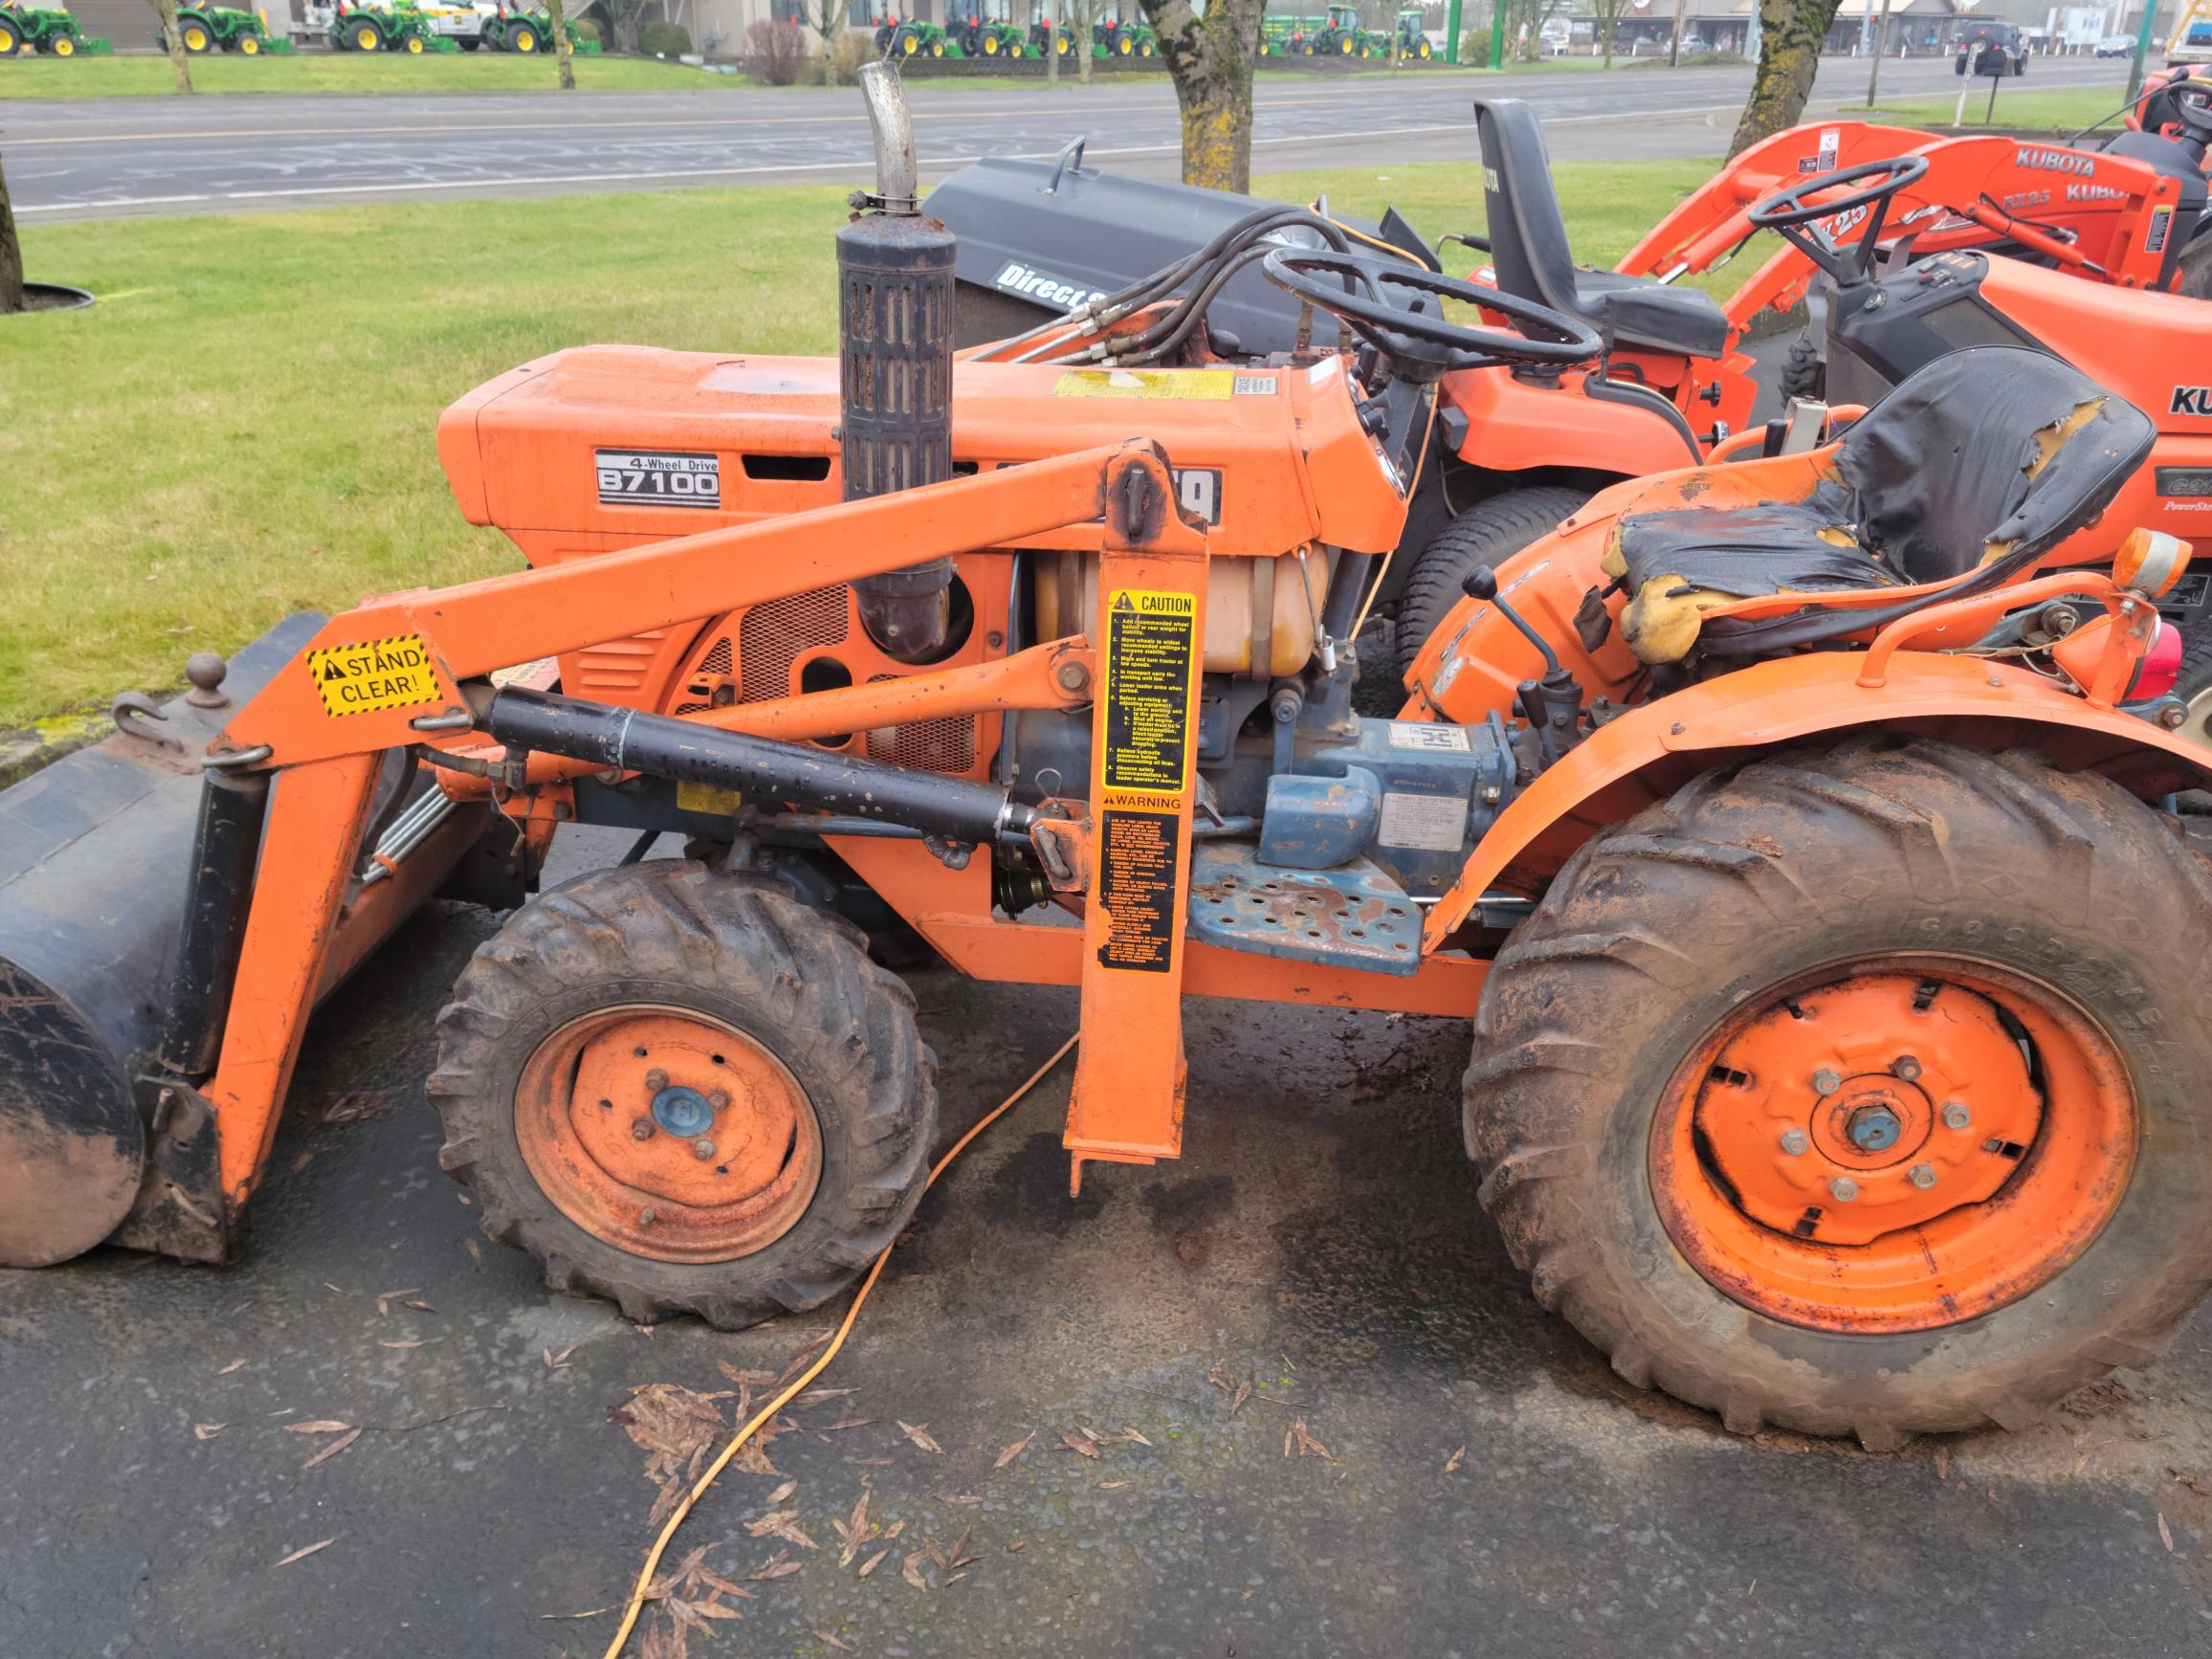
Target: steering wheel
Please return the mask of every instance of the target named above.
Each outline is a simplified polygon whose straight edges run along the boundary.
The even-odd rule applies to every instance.
[[[1262,272],[1272,283],[1310,305],[1332,314],[1386,357],[1405,379],[1428,382],[1449,371],[1513,365],[1555,368],[1595,360],[1604,347],[1597,331],[1582,321],[1520,298],[1436,273],[1411,263],[1357,254],[1277,248],[1265,256]],[[1517,325],[1514,332],[1446,321],[1440,304],[1430,312],[1412,308],[1422,296],[1453,299],[1503,314]]]
[[[2212,81],[2201,77],[2177,75],[2166,86],[2167,102],[2189,140],[2201,146],[2212,141]]]
[[[1889,205],[1897,192],[1923,177],[1930,167],[1926,156],[1909,155],[1857,165],[1808,177],[1759,202],[1746,215],[1753,227],[1777,232],[1838,282],[1861,282],[1870,269]],[[1864,230],[1854,244],[1855,254],[1848,257],[1818,222],[1864,209],[1872,209]],[[1831,200],[1808,204],[1806,196],[1864,181],[1873,182]]]

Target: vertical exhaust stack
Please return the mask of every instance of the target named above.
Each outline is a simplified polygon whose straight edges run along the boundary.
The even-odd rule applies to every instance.
[[[845,498],[849,500],[941,481],[950,476],[955,238],[942,224],[920,214],[913,136],[899,76],[886,64],[870,64],[859,73],[874,135],[877,169],[875,189],[852,194],[856,214],[837,234],[840,327],[840,438]],[[861,622],[872,640],[892,658],[908,663],[929,662],[943,653],[950,630],[953,560],[945,558],[858,580],[854,585]]]

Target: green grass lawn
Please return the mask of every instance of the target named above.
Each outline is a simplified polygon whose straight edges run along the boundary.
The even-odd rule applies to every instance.
[[[2033,91],[2034,69],[2031,63],[2027,77],[2001,80],[1989,125],[2073,132],[2110,116],[2121,105],[2122,86]],[[1880,100],[1871,119],[1948,130],[1958,104],[1957,93],[1935,99]],[[1984,124],[1984,113],[1989,110],[1989,80],[1976,79],[1967,90],[1963,125],[1971,128]],[[1844,116],[1859,115],[1863,95],[1836,111]]]
[[[190,651],[233,649],[292,609],[343,608],[370,592],[455,582],[518,566],[504,537],[462,522],[432,452],[437,415],[458,394],[517,364],[565,345],[600,341],[775,354],[835,349],[832,230],[846,215],[840,188],[785,188],[379,207],[247,216],[128,220],[28,226],[23,232],[29,275],[91,287],[100,302],[88,310],[0,319],[0,558],[9,602],[0,642],[0,728],[102,702],[119,688],[173,686]],[[1471,166],[1433,164],[1264,177],[1257,191],[1369,215],[1394,201],[1429,235],[1481,228],[1482,207]],[[1605,264],[1707,174],[1707,163],[1665,162],[1557,168],[1579,257]]]
[[[365,55],[314,50],[253,57],[210,54],[189,60],[194,88],[199,94],[456,93],[555,90],[558,70],[551,53],[525,56],[493,52]],[[120,55],[63,58],[20,56],[0,62],[0,103],[11,99],[173,96],[173,75],[166,55]],[[716,75],[653,58],[578,56],[573,59],[578,88],[588,91],[630,91],[749,86],[744,77]]]

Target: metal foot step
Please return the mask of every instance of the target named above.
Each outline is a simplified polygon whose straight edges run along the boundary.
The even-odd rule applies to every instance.
[[[1423,918],[1419,908],[1384,871],[1362,858],[1328,872],[1293,870],[1258,864],[1251,847],[1215,842],[1198,847],[1192,862],[1188,936],[1218,947],[1331,966],[1411,976],[1419,969]]]

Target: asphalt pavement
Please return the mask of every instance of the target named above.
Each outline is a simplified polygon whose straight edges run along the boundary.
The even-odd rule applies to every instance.
[[[81,100],[0,103],[0,142],[17,211],[30,221],[701,186],[850,181],[870,172],[870,137],[857,94],[850,89],[702,90],[660,93]],[[1721,155],[1751,82],[1747,67],[1668,70],[1648,64],[1596,71],[1476,76],[1441,70],[1263,78],[1255,88],[1254,167],[1261,171],[1473,157],[1472,97],[1522,97],[1538,111],[1556,160]],[[1174,177],[1180,149],[1176,100],[1164,78],[991,90],[918,83],[908,91],[927,179],[987,155],[1048,158],[1080,135],[1090,161],[1139,175]],[[2043,58],[2006,91],[2110,84],[2118,105],[2127,69],[2118,59]],[[1881,79],[1885,99],[1949,95],[1958,86],[1947,57],[1885,62]],[[1867,65],[1857,59],[1825,59],[1812,108],[1864,97]]]
[[[1186,1158],[1149,1169],[1095,1165],[1072,1201],[1059,1139],[1065,1071],[983,1137],[927,1199],[841,1357],[754,1466],[728,1472],[675,1542],[746,1593],[690,1654],[1128,1659],[1647,1659],[1722,1654],[1800,1659],[2200,1659],[2212,1646],[2212,1316],[2201,1313],[2162,1360],[2088,1390],[2026,1433],[1941,1437],[1887,1456],[1781,1433],[1736,1439],[1704,1415],[1632,1389],[1534,1299],[1477,1206],[1456,1123],[1463,1023],[1189,1001]],[[421,916],[317,1019],[240,1260],[210,1270],[108,1250],[43,1272],[0,1272],[0,1653],[17,1659],[599,1655],[653,1532],[659,1486],[637,1437],[674,1415],[708,1446],[735,1420],[741,1378],[779,1374],[830,1329],[838,1307],[728,1336],[684,1321],[640,1330],[608,1306],[548,1294],[530,1259],[480,1236],[471,1197],[437,1169],[439,1127],[424,1094],[435,1008],[493,918],[442,906]],[[1070,992],[976,984],[937,967],[913,975],[951,1140],[1052,1052],[1076,1017]],[[564,830],[563,869],[611,859],[628,837]],[[865,1493],[867,1546],[848,1558],[839,1533]]]

